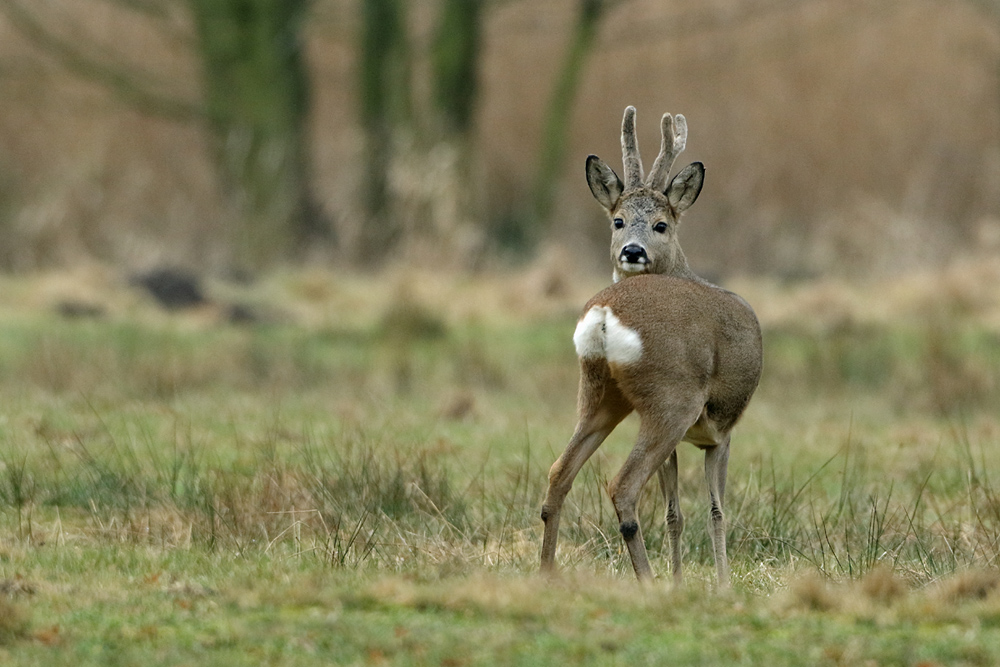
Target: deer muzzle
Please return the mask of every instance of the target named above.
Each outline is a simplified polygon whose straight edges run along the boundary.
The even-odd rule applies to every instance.
[[[623,247],[619,255],[619,261],[623,268],[631,272],[645,270],[646,265],[650,262],[645,248],[637,244],[629,244]]]

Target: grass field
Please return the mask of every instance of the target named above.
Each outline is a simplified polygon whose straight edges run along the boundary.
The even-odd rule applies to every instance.
[[[658,581],[646,589],[636,585],[604,487],[626,454],[637,425],[627,420],[583,470],[566,505],[555,581],[536,575],[546,471],[573,430],[577,366],[570,340],[577,310],[591,287],[535,274],[478,280],[405,274],[372,280],[307,273],[275,277],[255,287],[213,286],[218,299],[247,301],[262,316],[256,325],[227,324],[224,306],[168,315],[104,272],[2,281],[0,304],[0,662],[20,665],[297,664],[824,664],[987,665],[1000,663],[1000,318],[992,261],[884,286],[734,284],[758,309],[765,329],[765,370],[761,388],[734,437],[727,498],[733,591],[714,593],[700,453],[682,444],[681,478],[687,587],[670,590],[661,502],[651,491],[642,505],[642,526]],[[100,308],[66,309],[65,300]]]

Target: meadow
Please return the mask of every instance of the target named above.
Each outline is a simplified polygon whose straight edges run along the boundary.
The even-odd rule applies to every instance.
[[[687,445],[680,450],[686,587],[675,591],[669,584],[662,502],[650,488],[640,517],[657,581],[645,589],[636,583],[604,488],[629,450],[637,425],[630,418],[581,472],[564,510],[556,579],[536,574],[546,473],[573,429],[577,368],[570,337],[580,305],[601,283],[539,271],[469,278],[407,271],[374,279],[307,271],[274,275],[254,285],[211,284],[214,303],[189,311],[166,313],[123,279],[102,269],[0,280],[0,662],[20,665],[297,664],[827,664],[984,665],[1000,663],[1000,298],[995,293],[1000,263],[988,258],[879,284],[739,282],[729,285],[747,296],[762,318],[766,367],[759,391],[734,435],[727,499],[732,591],[715,592],[700,452]]]

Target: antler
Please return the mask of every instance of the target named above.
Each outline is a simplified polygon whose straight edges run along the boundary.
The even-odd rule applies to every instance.
[[[629,190],[643,186],[643,169],[638,149],[635,128],[635,119],[636,111],[633,106],[628,106],[625,111],[622,127],[622,138],[621,136],[624,171],[624,189]]]
[[[661,120],[661,148],[646,182],[646,187],[663,193],[667,187],[670,171],[674,161],[685,148],[687,135],[687,126],[685,117],[679,114],[673,117],[669,114],[664,114]],[[626,175],[629,170],[626,166]]]

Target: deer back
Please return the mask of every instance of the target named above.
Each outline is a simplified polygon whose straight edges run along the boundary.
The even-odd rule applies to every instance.
[[[721,431],[728,431],[740,416],[757,386],[761,371],[761,332],[755,313],[742,298],[728,291],[703,282],[663,275],[647,274],[632,277],[610,286],[593,297],[585,307],[574,337],[578,355],[583,359],[603,358],[609,365],[612,377],[624,394],[640,412],[679,402],[702,401],[710,418]]]

